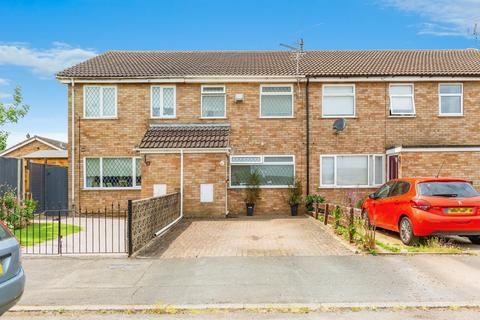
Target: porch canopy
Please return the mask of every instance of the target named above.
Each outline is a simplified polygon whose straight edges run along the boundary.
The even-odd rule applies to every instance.
[[[228,150],[229,146],[229,142],[230,124],[218,124],[152,124],[145,134],[137,149],[142,153],[155,152],[155,151],[164,152],[169,150],[173,151],[181,149],[205,151],[210,150],[215,151]]]

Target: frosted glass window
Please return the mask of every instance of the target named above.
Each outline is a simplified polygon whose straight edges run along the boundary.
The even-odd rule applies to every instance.
[[[226,104],[225,87],[221,86],[202,86],[201,107],[201,114],[202,118],[222,118],[226,117]]]
[[[342,186],[347,186],[368,185],[368,156],[337,156],[337,185]]]
[[[354,85],[323,85],[322,116],[329,117],[334,117],[355,116],[355,90]]]
[[[383,155],[330,155],[321,157],[320,168],[321,175],[320,180],[321,186],[328,187],[365,187],[381,185],[384,181],[384,172],[385,168]]]
[[[335,157],[322,157],[321,162],[321,184],[324,185],[334,185],[335,181],[334,180],[335,173],[334,175],[335,168],[334,165],[335,161]]]

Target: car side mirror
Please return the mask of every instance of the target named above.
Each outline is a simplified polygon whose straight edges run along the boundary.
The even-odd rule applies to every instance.
[[[377,199],[377,195],[375,193],[371,193],[370,195],[369,193],[369,198],[374,200]]]

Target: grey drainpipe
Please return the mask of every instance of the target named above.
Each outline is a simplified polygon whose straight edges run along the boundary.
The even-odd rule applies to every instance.
[[[306,79],[306,89],[305,87],[306,95],[306,100],[305,98],[306,104],[306,165],[307,169],[306,174],[306,191],[307,195],[310,194],[310,125],[309,104],[309,76],[307,76]]]

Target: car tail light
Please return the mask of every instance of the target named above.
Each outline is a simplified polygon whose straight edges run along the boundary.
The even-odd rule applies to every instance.
[[[421,199],[412,199],[410,202],[412,207],[418,209],[425,211],[429,211],[432,207],[430,203],[428,201]]]

